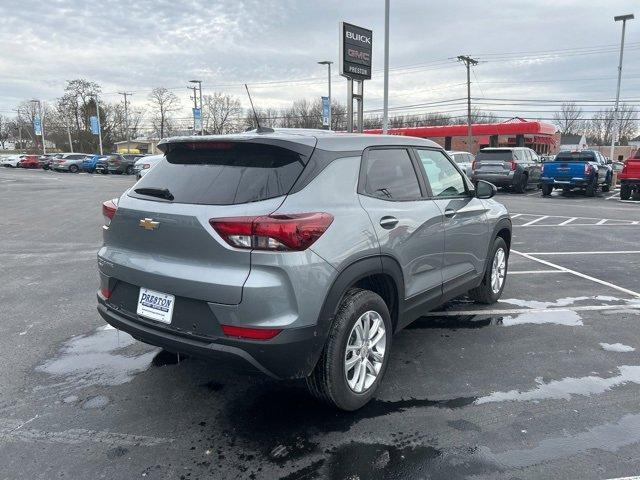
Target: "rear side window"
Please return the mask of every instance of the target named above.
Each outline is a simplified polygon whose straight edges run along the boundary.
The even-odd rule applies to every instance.
[[[388,200],[408,200],[420,198],[421,193],[417,177],[408,150],[398,148],[396,149],[373,149],[367,153],[364,171],[365,175],[364,192],[368,195]]]
[[[497,161],[510,162],[513,158],[513,152],[509,150],[501,150],[487,151],[481,150],[476,156],[476,161]]]
[[[133,197],[155,200],[153,196],[139,194],[141,189],[147,192],[156,190],[168,190],[173,198],[173,202],[214,205],[226,205],[246,203],[269,199],[287,194],[304,168],[306,157],[298,153],[279,146],[251,143],[218,142],[209,144],[192,144],[178,145],[166,154],[164,159],[144,176],[130,193]]]

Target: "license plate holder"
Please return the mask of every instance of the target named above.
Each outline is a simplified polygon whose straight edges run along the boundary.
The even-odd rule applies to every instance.
[[[172,295],[156,291],[141,287],[139,293],[137,308],[137,313],[139,316],[167,324],[171,323],[175,301],[175,297]]]

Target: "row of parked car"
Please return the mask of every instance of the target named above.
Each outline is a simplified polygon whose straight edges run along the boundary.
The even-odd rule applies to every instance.
[[[79,153],[58,153],[46,155],[9,155],[0,158],[0,166],[19,168],[41,168],[45,170],[65,171],[72,173],[83,172],[107,174],[125,174],[130,175],[136,173],[135,161],[148,156],[139,154],[121,154],[113,153],[104,155],[100,155]]]
[[[544,196],[549,196],[555,188],[566,192],[577,189],[584,191],[587,196],[594,196],[598,191],[607,192],[619,181],[621,188],[621,199],[626,200],[632,197],[640,200],[640,150],[625,162],[613,162],[596,150],[562,151],[555,155],[539,156],[534,150],[524,147],[502,147],[498,148],[484,148],[475,157],[468,152],[456,151],[447,152],[474,183],[480,180],[485,180],[499,187],[509,188],[518,193],[523,193],[529,188],[541,188]]]

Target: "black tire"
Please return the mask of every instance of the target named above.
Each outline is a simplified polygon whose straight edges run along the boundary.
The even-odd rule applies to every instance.
[[[126,169],[125,173],[128,175],[132,175],[134,171],[134,170],[133,166],[130,165],[126,167]]]
[[[630,186],[628,185],[622,185],[621,188],[620,192],[620,196],[621,200],[629,200],[631,197],[632,191]]]
[[[520,181],[513,187],[515,192],[521,194],[525,193],[528,185],[528,177],[526,173],[522,173],[521,176]]]
[[[368,290],[354,288],[348,290],[341,302],[336,315],[330,329],[326,343],[320,358],[313,372],[306,380],[308,389],[312,396],[324,403],[342,410],[351,411],[361,408],[372,399],[383,377],[389,362],[392,332],[392,325],[388,308],[383,299],[375,293]],[[345,353],[347,343],[353,327],[362,314],[371,310],[377,312],[383,319],[386,332],[385,341],[385,352],[380,370],[374,382],[368,389],[361,393],[357,393],[349,387],[344,371]]]
[[[545,196],[549,196],[551,195],[553,190],[553,186],[549,184],[543,184],[542,187],[542,195]]]
[[[101,169],[101,173],[104,175],[108,174],[108,170],[107,169],[103,169],[102,171]]]
[[[473,300],[479,303],[488,304],[492,304],[498,301],[501,296],[505,286],[508,267],[509,251],[505,242],[501,237],[496,237],[494,241],[492,250],[486,266],[484,276],[481,284],[468,292],[468,296]],[[494,292],[491,285],[492,266],[494,258],[499,249],[503,250],[505,254],[505,275],[504,280],[498,291]]]
[[[70,173],[77,173],[79,170],[79,168],[75,165],[70,165],[69,170]]]
[[[594,197],[597,191],[597,178],[594,178],[587,186],[585,190],[585,195],[588,197]]]
[[[610,184],[608,183],[606,183],[602,185],[601,189],[603,193],[606,193],[610,191]]]

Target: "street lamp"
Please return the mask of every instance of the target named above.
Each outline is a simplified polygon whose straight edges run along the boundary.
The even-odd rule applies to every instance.
[[[203,108],[202,101],[202,81],[198,80],[189,80],[189,83],[198,84],[199,99],[200,109],[200,135],[203,135],[203,131],[202,112]],[[194,89],[194,107],[197,108],[195,89],[195,86]],[[195,133],[195,111],[194,113],[194,135]]]
[[[615,140],[619,133],[618,118],[618,110],[620,91],[621,84],[622,66],[625,35],[626,25],[626,21],[634,19],[634,14],[625,14],[627,15],[614,16],[614,22],[622,21],[622,31],[620,52],[619,59],[618,72],[617,89],[615,105],[613,114],[613,118],[611,135],[610,160],[613,161]]]
[[[331,101],[332,103],[331,86],[331,69],[332,61],[325,60],[316,62],[321,65],[326,65],[328,68],[328,90],[329,112],[329,130],[333,129],[332,128],[332,108]]]
[[[42,113],[42,106],[40,100],[34,99],[33,99],[29,102],[34,103],[38,104],[38,112],[40,123],[40,127],[43,151],[43,155],[46,155],[45,137],[44,126],[44,121]]]

